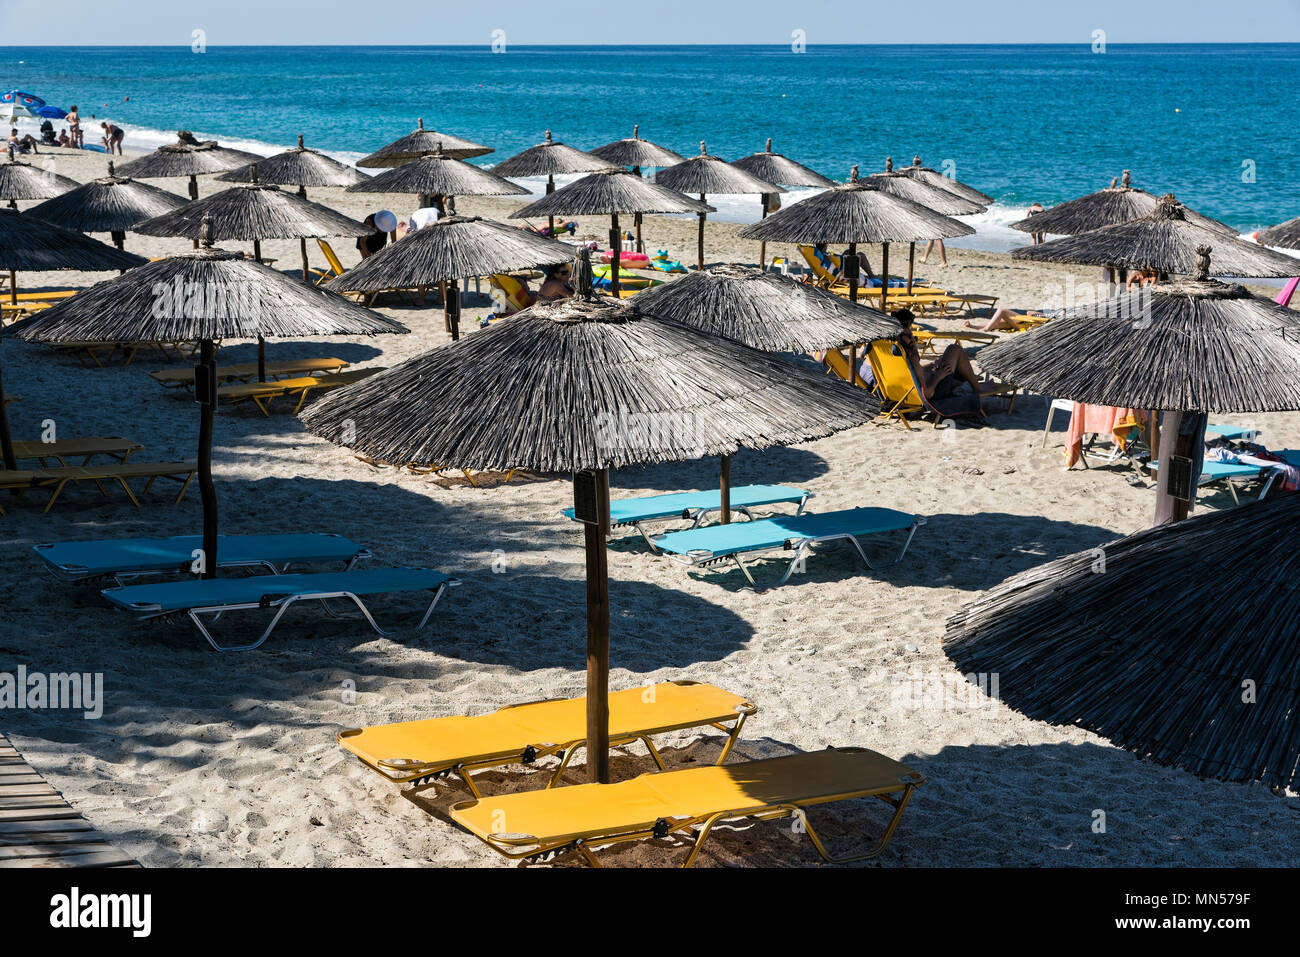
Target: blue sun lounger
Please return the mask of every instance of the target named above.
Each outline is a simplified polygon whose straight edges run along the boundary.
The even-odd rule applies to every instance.
[[[38,544],[33,550],[59,578],[72,582],[110,577],[122,585],[123,579],[176,573],[193,574],[197,551],[202,548],[202,535],[186,535],[162,538],[109,539]],[[218,536],[218,567],[260,567],[272,574],[284,572],[294,565],[342,562],[349,570],[359,560],[371,557],[371,552],[338,534],[312,534]]]
[[[416,630],[423,629],[446,588],[459,585],[460,581],[430,569],[399,567],[355,569],[339,572],[208,579],[141,584],[105,589],[101,593],[113,604],[144,619],[186,613],[211,646],[218,651],[246,651],[257,648],[267,639],[290,606],[302,600],[352,599],[376,633],[386,637],[392,634],[379,627],[360,597],[431,589],[435,594]],[[276,609],[272,620],[257,640],[248,644],[224,646],[216,641],[199,616],[213,614],[213,622],[225,612],[250,609]],[[331,617],[338,617],[326,604],[322,606]]]
[[[719,490],[707,490],[675,493],[610,500],[611,528],[634,527],[645,539],[653,551],[658,551],[654,540],[643,527],[644,522],[668,519],[680,519],[692,521],[692,528],[700,527],[721,509],[721,494]],[[777,504],[797,504],[796,515],[801,514],[812,493],[791,487],[771,485],[751,485],[731,488],[731,508],[754,521],[752,509]],[[572,520],[575,511],[571,507],[562,513]]]
[[[1259,498],[1263,499],[1269,492],[1273,484],[1282,473],[1278,469],[1270,468],[1266,469],[1256,465],[1205,460],[1202,466],[1202,471],[1197,484],[1199,488],[1212,484],[1223,483],[1229,491],[1235,504],[1241,503],[1238,494],[1236,480],[1247,481],[1262,478],[1265,471],[1269,472],[1260,491]],[[1153,473],[1158,472],[1159,460],[1151,460],[1147,466]],[[1290,460],[1296,453],[1279,452],[1278,454]]]
[[[1208,424],[1206,428],[1207,442],[1217,439],[1226,442],[1253,442],[1257,440],[1259,433],[1258,429],[1251,427],[1232,426]]]
[[[906,530],[907,537],[898,555],[884,565],[892,565],[903,558],[918,527],[927,523],[924,517],[885,508],[866,507],[822,513],[775,517],[751,522],[712,526],[668,533],[653,537],[654,544],[674,560],[697,568],[734,560],[753,587],[758,588],[743,559],[774,551],[792,552],[790,563],[776,585],[784,584],[814,546],[840,540],[850,541],[868,568],[876,569],[865,553],[859,539],[866,536]]]

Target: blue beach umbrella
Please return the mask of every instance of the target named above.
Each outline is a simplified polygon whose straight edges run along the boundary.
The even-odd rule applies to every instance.
[[[0,113],[6,113],[11,120],[22,117],[35,118],[39,116],[38,110],[46,105],[44,100],[32,94],[19,90],[11,90],[0,94]]]
[[[55,120],[60,120],[67,117],[68,112],[58,107],[52,106],[43,106],[37,110],[37,114],[43,118]]]

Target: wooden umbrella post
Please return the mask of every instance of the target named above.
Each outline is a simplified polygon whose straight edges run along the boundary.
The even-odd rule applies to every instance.
[[[619,298],[621,285],[620,277],[621,245],[622,241],[617,213],[611,213],[610,246],[611,252],[610,275],[610,289],[614,298]]]
[[[759,266],[760,270],[766,270],[766,241],[760,241],[760,249]],[[768,206],[766,194],[762,194],[760,199],[761,207],[760,219],[766,219],[768,214]]]
[[[1203,447],[1207,417],[1204,413],[1170,412],[1161,439],[1154,525],[1161,525],[1185,520],[1188,516],[1199,480],[1197,465]]]
[[[11,269],[9,272],[9,288],[11,304],[17,304],[16,277],[16,270]]]
[[[860,273],[860,262],[857,255],[857,248],[856,243],[850,243],[845,254],[844,260],[841,264],[843,274],[847,278],[849,286],[849,301],[856,304],[858,300]]]
[[[720,457],[720,520],[722,524],[729,524],[731,520],[731,457],[728,453]]]
[[[906,291],[908,295],[912,294],[914,274],[915,246],[915,241],[909,244],[909,252],[908,269]]]
[[[699,224],[698,229],[697,254],[697,270],[703,270],[705,225],[707,213],[701,211],[698,215]],[[700,197],[700,203],[706,202],[706,195],[701,192]]]
[[[258,355],[257,359],[258,371],[258,378],[259,382],[266,382],[266,360],[265,341],[263,337],[258,336]]]
[[[300,237],[300,249],[302,264],[302,277],[304,282],[310,282],[309,265],[307,254],[307,250],[306,237]],[[304,200],[308,199],[305,185],[299,185],[298,190],[298,196]],[[302,149],[302,138],[300,134],[299,139],[299,149]]]
[[[642,224],[643,214],[639,211],[634,213],[635,245],[635,251],[639,253],[644,253],[644,248],[642,238]],[[632,172],[640,178],[642,169],[638,166],[632,168]]]
[[[882,312],[887,312],[887,298],[889,286],[889,242],[883,243],[882,264],[881,309]]]
[[[549,238],[555,239],[555,216],[552,214],[548,216]],[[546,194],[549,195],[554,192],[555,187],[553,174],[548,174],[548,180],[546,188]]]
[[[587,734],[586,745],[589,781],[593,783],[610,783],[608,680],[610,658],[608,565],[606,543],[609,526],[609,499],[608,470],[603,468],[579,472],[574,475],[575,517],[583,522],[587,571]]]
[[[460,301],[460,292],[458,280],[454,279],[446,284],[444,291],[444,303],[446,319],[446,323],[451,334],[452,341],[458,341],[459,337]]]
[[[7,416],[7,410],[3,401],[3,384],[0,380],[0,460],[5,470],[12,471],[17,469],[15,454],[12,443],[12,437]],[[14,489],[15,495],[20,490]]]
[[[215,347],[212,339],[203,339],[200,345],[200,359],[195,371],[195,397],[201,408],[198,457],[198,481],[203,509],[202,556],[202,577],[206,579],[215,578],[217,565],[218,506],[212,473],[212,460],[216,387]]]

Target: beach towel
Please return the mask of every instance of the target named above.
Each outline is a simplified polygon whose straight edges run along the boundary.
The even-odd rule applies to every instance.
[[[1086,404],[1075,402],[1073,410],[1064,451],[1067,461],[1067,468],[1071,467],[1081,458],[1085,434],[1110,435],[1115,445],[1125,451],[1137,432],[1146,422],[1148,414],[1144,411]]]
[[[1249,465],[1275,469],[1281,473],[1283,490],[1295,491],[1300,488],[1300,468],[1260,446],[1248,443],[1237,449],[1226,447],[1206,447],[1205,460],[1212,461]]]

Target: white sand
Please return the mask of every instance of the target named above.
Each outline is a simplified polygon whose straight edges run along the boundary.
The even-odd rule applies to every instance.
[[[413,634],[418,598],[373,602],[380,624],[401,624],[396,640],[379,639],[360,623],[292,612],[261,652],[216,656],[187,622],[143,625],[110,610],[94,589],[52,583],[28,549],[39,541],[197,532],[201,511],[196,490],[174,509],[163,487],[137,512],[115,491],[107,503],[90,488],[74,488],[45,516],[33,496],[0,519],[1,670],[103,671],[107,704],[98,722],[67,712],[7,712],[0,721],[26,757],[98,827],[147,865],[503,864],[504,860],[446,822],[444,808],[467,797],[462,791],[428,791],[412,802],[333,743],[339,728],[493,709],[512,702],[583,693],[584,570],[580,531],[558,515],[572,497],[568,481],[536,478],[485,487],[371,467],[303,430],[294,417],[223,412],[217,417],[216,466],[223,532],[335,531],[371,547],[379,564],[428,564],[465,580],[440,606],[427,633]],[[957,673],[940,648],[945,621],[960,605],[1019,570],[1142,528],[1152,513],[1153,491],[1128,485],[1118,467],[1064,472],[1059,448],[1041,449],[1045,400],[1031,397],[984,429],[906,431],[871,424],[804,447],[736,456],[734,481],[792,483],[815,491],[815,510],[879,504],[929,516],[903,564],[872,575],[846,550],[816,556],[790,585],[755,596],[735,572],[692,575],[629,539],[611,544],[614,689],[687,676],[750,696],[760,707],[736,750],[747,758],[848,743],[869,746],[914,766],[928,777],[881,864],[1142,865],[1285,865],[1299,853],[1294,805],[1259,786],[1223,785],[1144,762],[1088,733],[1034,722],[995,702],[980,710],[909,708],[894,678],[940,681]],[[144,443],[141,461],[194,457],[198,412],[189,398],[165,393],[145,373],[166,363],[142,355],[132,366],[87,369],[38,345],[4,343],[4,379],[16,438],[36,438],[48,418],[62,436],[123,434]],[[996,293],[1013,306],[1036,306],[1068,270],[1016,263],[1000,253],[953,252],[950,268],[925,267],[923,276],[952,289]],[[384,309],[415,329],[410,337],[269,344],[272,358],[334,354],[358,364],[388,366],[447,341],[438,310]],[[700,864],[809,864],[818,860],[808,841],[781,822],[717,832]],[[617,472],[616,495],[709,487],[717,480],[715,460]],[[823,808],[814,819],[838,846],[883,823],[884,806]],[[694,221],[650,218],[646,245],[692,260]],[[755,245],[734,240],[735,225],[709,224],[710,260],[755,261]],[[713,734],[667,742],[669,761],[711,760],[721,740]],[[1270,447],[1300,444],[1300,414],[1257,418]],[[610,862],[656,864],[679,861],[682,850],[644,844],[608,854]],[[380,205],[375,197],[318,189],[311,196],[359,218]],[[104,156],[63,153],[58,171],[84,181],[103,171]],[[21,288],[84,286],[104,275],[20,275]],[[159,256],[189,244],[128,235],[128,249]],[[511,769],[483,777],[485,791],[539,783]],[[265,251],[288,270],[297,262],[297,242],[267,242]],[[460,212],[502,216],[512,203],[461,199]],[[615,758],[619,777],[647,771],[649,759],[639,751]],[[256,347],[245,342],[222,350],[222,361],[250,360]],[[346,264],[357,259],[350,241],[334,243]],[[602,237],[607,225],[592,219],[581,232]],[[1097,809],[1106,812],[1106,833],[1092,831]],[[380,197],[402,214],[410,198]],[[343,703],[348,681],[357,688],[355,704]],[[184,193],[181,179],[159,184]]]

